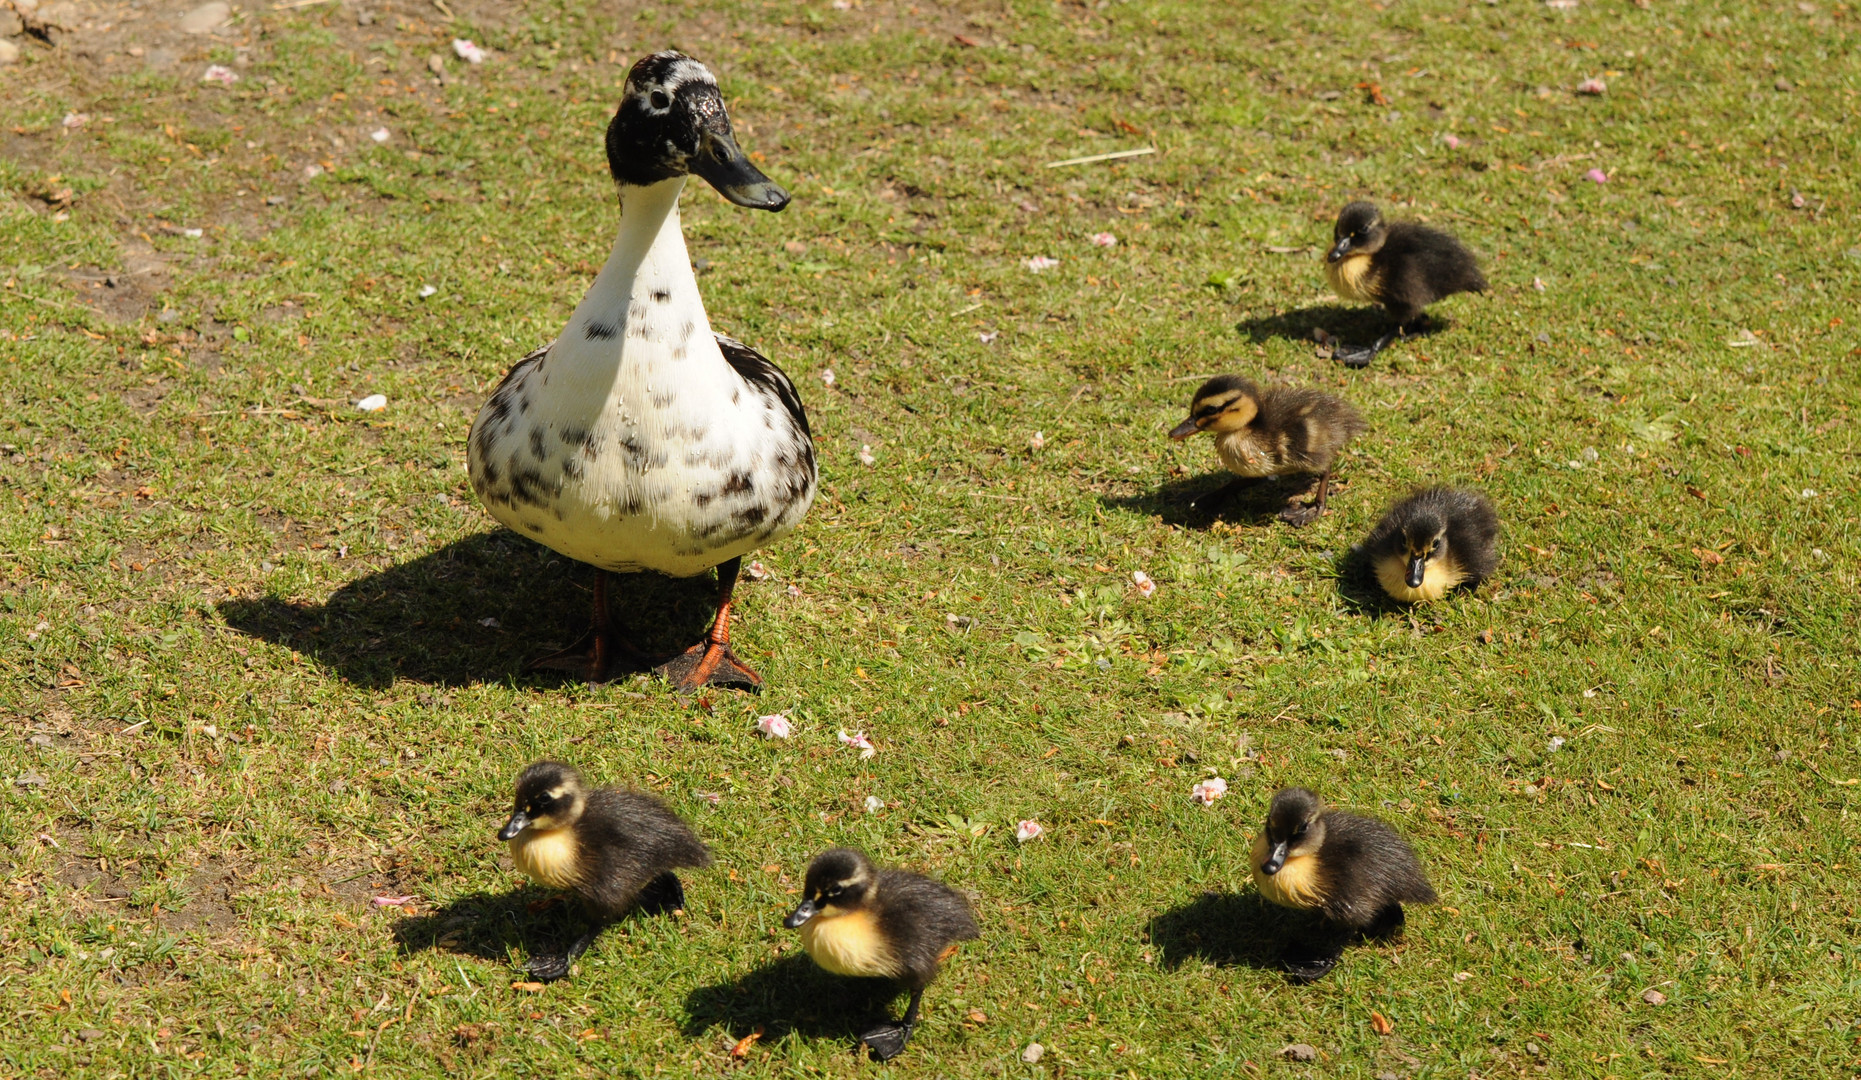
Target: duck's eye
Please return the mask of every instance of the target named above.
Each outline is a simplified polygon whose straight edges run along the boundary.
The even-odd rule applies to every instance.
[[[670,100],[667,94],[661,90],[655,90],[651,92],[649,99],[653,108],[661,110],[668,108],[670,104]]]

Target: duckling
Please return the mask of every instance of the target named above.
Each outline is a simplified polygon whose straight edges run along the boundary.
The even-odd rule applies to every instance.
[[[1314,473],[1319,476],[1315,501],[1302,506],[1288,505],[1279,517],[1297,527],[1308,523],[1324,512],[1333,462],[1345,443],[1368,427],[1349,402],[1313,389],[1282,386],[1263,389],[1238,375],[1221,375],[1205,381],[1192,398],[1189,417],[1168,433],[1171,440],[1182,441],[1203,430],[1214,433],[1219,461],[1240,478],[1198,500],[1198,504],[1220,502],[1263,477]]]
[[[1476,491],[1443,487],[1420,490],[1391,506],[1360,546],[1381,588],[1392,598],[1403,603],[1438,600],[1456,588],[1476,588],[1496,568],[1499,521],[1490,500]]]
[[[1474,255],[1452,234],[1412,222],[1386,223],[1375,204],[1357,200],[1342,207],[1334,226],[1334,244],[1326,255],[1325,272],[1332,291],[1345,300],[1381,305],[1395,320],[1397,327],[1366,349],[1339,349],[1338,358],[1349,367],[1366,367],[1394,337],[1411,331],[1428,305],[1459,292],[1486,292],[1488,285]]]
[[[606,262],[557,339],[521,359],[487,400],[467,436],[468,471],[474,490],[492,516],[520,534],[595,569],[593,631],[580,643],[532,662],[530,668],[560,668],[601,684],[622,657],[644,657],[615,631],[608,601],[609,574],[650,571],[681,578],[718,570],[717,602],[709,633],[657,667],[681,692],[716,684],[758,689],[762,678],[731,651],[729,631],[733,592],[743,556],[792,532],[808,513],[817,489],[816,453],[805,408],[789,376],[751,347],[712,330],[682,232],[677,204],[690,174],[699,176],[735,205],[773,212],[785,208],[791,196],[757,169],[737,143],[716,79],[702,62],[672,51],[641,58],[629,72],[604,144],[619,203],[619,228]]]
[[[817,855],[806,872],[803,900],[783,922],[787,928],[800,930],[804,949],[819,967],[837,975],[889,979],[909,989],[912,995],[902,1021],[877,1026],[859,1036],[876,1060],[887,1061],[901,1053],[917,1024],[923,992],[937,975],[941,964],[956,952],[959,942],[979,938],[979,930],[966,900],[954,890],[929,878],[896,869],[878,869],[862,851],[836,847]]]
[[[1355,934],[1384,939],[1396,937],[1405,923],[1403,903],[1433,903],[1437,898],[1411,846],[1389,825],[1376,819],[1327,808],[1315,794],[1304,788],[1286,788],[1273,795],[1265,827],[1253,844],[1251,859],[1253,877],[1263,898],[1290,909],[1319,910],[1328,929],[1327,944],[1317,947],[1297,945],[1288,949],[1284,962],[1290,974],[1302,981],[1314,981],[1329,972],[1341,955],[1345,940]]]
[[[705,868],[712,861],[707,847],[675,813],[652,795],[616,788],[587,789],[578,771],[563,762],[546,760],[529,765],[517,780],[513,812],[497,837],[508,842],[514,865],[537,884],[574,893],[593,924],[562,956],[534,957],[527,968],[533,977],[546,982],[562,978],[605,926],[636,906],[650,912],[683,910],[684,893],[674,868]]]

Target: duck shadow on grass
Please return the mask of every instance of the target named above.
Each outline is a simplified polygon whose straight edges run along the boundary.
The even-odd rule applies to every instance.
[[[1165,523],[1191,529],[1206,530],[1219,520],[1263,526],[1273,524],[1289,501],[1313,492],[1317,478],[1313,476],[1269,478],[1243,488],[1224,499],[1210,501],[1208,497],[1236,478],[1224,472],[1166,482],[1154,490],[1133,495],[1100,497],[1107,507],[1160,518]],[[1349,490],[1334,480],[1332,494]]]
[[[1245,320],[1236,324],[1236,331],[1256,345],[1273,338],[1309,343],[1316,342],[1314,331],[1320,329],[1351,345],[1364,346],[1397,329],[1393,320],[1380,308],[1358,305],[1322,304]],[[1408,332],[1410,338],[1429,336],[1447,327],[1436,317],[1424,314]]]
[[[1304,919],[1268,903],[1254,891],[1239,894],[1206,892],[1189,902],[1152,917],[1147,927],[1150,943],[1157,948],[1165,968],[1173,970],[1196,960],[1222,966],[1243,966],[1278,972],[1284,970],[1280,960],[1288,943],[1304,926]]]
[[[514,534],[498,531],[469,537],[404,563],[365,574],[340,587],[322,604],[304,604],[273,596],[224,600],[218,609],[230,626],[255,638],[280,644],[309,656],[351,683],[382,690],[400,678],[449,687],[501,681],[523,674],[526,662],[577,641],[590,625],[594,571]],[[703,637],[714,613],[716,586],[714,574],[679,580],[647,573],[614,576],[609,594],[617,623],[649,654],[671,654]],[[553,682],[574,678],[551,670],[527,677]]]
[[[810,1038],[844,1040],[851,1048],[861,1033],[895,1018],[890,1010],[903,991],[889,980],[848,978],[825,973],[805,955],[798,953],[765,964],[743,976],[694,989],[687,995],[684,1034],[694,1038],[715,1030],[739,1040],[761,1029],[766,1040],[773,1041],[792,1031]]]
[[[497,962],[507,962],[531,956],[561,952],[586,928],[576,907],[541,889],[524,887],[502,894],[481,892],[468,894],[430,912],[398,919],[390,930],[402,956],[435,950]]]

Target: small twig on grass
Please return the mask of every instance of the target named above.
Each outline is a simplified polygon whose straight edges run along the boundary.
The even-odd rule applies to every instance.
[[[1094,163],[1153,154],[1157,152],[1155,146],[1137,149],[1111,152],[1050,162],[1045,164],[1044,168],[1054,168]]]

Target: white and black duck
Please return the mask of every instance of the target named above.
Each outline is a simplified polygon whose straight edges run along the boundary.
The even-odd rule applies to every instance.
[[[644,57],[631,70],[605,140],[622,210],[617,238],[605,264],[557,340],[520,360],[481,409],[468,440],[468,467],[474,489],[491,514],[505,525],[573,559],[596,566],[594,629],[585,641],[533,664],[578,671],[594,682],[605,681],[620,654],[634,652],[616,632],[608,608],[607,574],[648,571],[685,578],[718,568],[717,616],[706,638],[659,667],[682,690],[713,684],[759,687],[762,679],[729,649],[729,612],[742,556],[791,532],[807,514],[817,489],[816,455],[805,410],[789,377],[754,349],[711,330],[682,234],[677,202],[688,175],[696,173],[736,205],[779,212],[790,196],[752,165],[736,142],[715,77],[702,63],[674,51]]]

